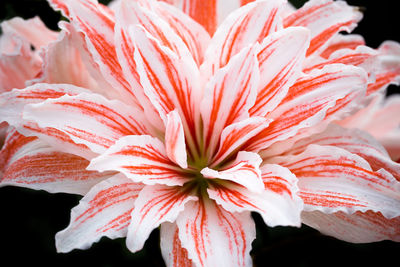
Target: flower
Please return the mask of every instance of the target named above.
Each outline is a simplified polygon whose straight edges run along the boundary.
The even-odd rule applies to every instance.
[[[51,0],[51,4],[71,21],[60,23],[61,30],[56,40],[43,47],[41,70],[25,89],[14,89],[2,94],[0,100],[0,116],[9,126],[6,140],[1,152],[2,185],[16,185],[53,192],[64,192],[85,195],[72,211],[70,225],[56,235],[57,251],[66,252],[76,248],[87,248],[102,237],[127,237],[127,247],[133,252],[140,250],[153,229],[160,226],[162,254],[168,266],[251,266],[250,249],[256,234],[251,212],[258,212],[268,226],[298,226],[303,222],[325,233],[352,242],[370,242],[385,239],[399,240],[400,198],[399,165],[391,160],[385,149],[371,136],[361,130],[347,129],[331,122],[353,115],[370,99],[384,90],[384,86],[396,80],[400,74],[388,75],[389,70],[379,65],[384,52],[366,47],[358,36],[338,34],[342,30],[351,31],[362,17],[359,11],[343,2],[313,0],[297,11],[290,10],[284,1],[255,1],[236,9],[218,26],[215,4],[200,8],[202,1],[184,1],[182,6],[197,22],[172,5],[155,1],[118,1],[111,9],[92,0],[66,1]]]

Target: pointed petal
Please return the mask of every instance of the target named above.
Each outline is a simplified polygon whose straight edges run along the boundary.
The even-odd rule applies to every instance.
[[[64,96],[57,99],[50,99],[38,104],[29,105],[25,107],[24,114],[25,119],[36,122],[41,127],[53,127],[65,133],[78,144],[85,144],[94,152],[99,153],[103,152],[117,140],[123,136],[135,134],[145,134],[148,132],[144,122],[146,121],[140,111],[117,100],[108,100],[100,95],[83,93],[75,96]]]
[[[129,179],[120,175],[116,175],[94,186],[81,200],[78,206],[72,209],[71,214],[71,220],[68,227],[56,235],[56,243],[57,251],[66,253],[74,249],[86,249],[99,240],[103,235],[113,239],[126,236],[128,226],[131,220],[131,212],[134,207],[134,203],[143,187],[143,185],[134,183]]]
[[[272,144],[278,141],[285,140],[294,135],[301,129],[316,125],[323,120],[329,108],[335,107],[335,104],[340,100],[354,99],[355,97],[364,94],[367,81],[367,76],[364,70],[357,67],[338,64],[325,66],[322,70],[315,70],[311,73],[301,78],[290,88],[288,93],[279,106],[269,115],[274,120],[267,129],[263,131],[248,142],[251,150],[263,149],[267,148]],[[336,113],[332,112],[332,116]]]
[[[280,12],[283,2],[284,1],[278,0],[276,1],[257,1],[234,11],[228,17],[220,26],[212,38],[209,46],[206,52],[204,67],[206,68],[210,68],[209,73],[213,74],[217,70],[227,64],[233,56],[249,45],[257,42],[261,43],[264,38],[282,27],[281,23]]]
[[[343,49],[355,49],[359,46],[361,45],[365,45],[365,43],[364,39],[361,35],[353,34],[348,34],[346,35],[342,34],[338,34],[333,37],[329,42],[328,46],[324,48],[320,55],[322,57],[328,59],[333,52]]]
[[[170,112],[167,116],[167,121],[165,137],[166,154],[168,155],[169,159],[178,165],[182,168],[187,168],[187,155],[186,151],[185,138],[182,122],[178,113],[176,110]]]
[[[14,34],[23,38],[33,45],[37,50],[41,47],[48,45],[50,42],[54,41],[57,37],[57,32],[52,31],[46,27],[39,17],[35,17],[27,20],[18,17],[13,18],[13,19],[5,21],[0,24],[4,34],[8,34],[10,33]]]
[[[357,23],[362,18],[362,14],[354,7],[347,5],[347,3],[343,1],[319,0],[313,0],[308,2],[302,7],[284,19],[284,27],[297,26],[303,26],[311,30],[311,43],[307,53],[307,57],[313,54],[317,54],[327,46],[329,40],[341,31],[345,31],[349,32],[354,29]]]
[[[263,40],[257,57],[258,57],[260,72],[260,80],[256,102],[250,110],[251,116],[264,116],[269,112],[276,108],[287,93],[289,88],[301,74],[301,69],[309,43],[309,31],[300,27],[292,27],[273,33]]]
[[[147,186],[140,192],[139,196],[135,202],[135,207],[131,215],[133,219],[129,226],[127,240],[127,246],[133,253],[143,248],[145,242],[153,229],[158,227],[161,223],[168,222],[174,222],[178,216],[184,209],[185,204],[190,201],[194,201],[198,199],[197,197],[188,195],[187,193],[182,190],[182,187],[174,187],[162,185],[156,185],[152,186]]]
[[[259,213],[263,218],[266,224],[271,227],[282,225],[300,226],[301,222],[300,218],[300,214],[303,208],[302,201],[297,195],[298,190],[296,177],[287,169],[278,165],[267,164],[262,167],[262,178],[266,189],[259,193],[251,192],[244,187],[230,183],[221,185],[217,184],[207,190],[210,198],[213,199],[226,210],[233,212],[253,211]]]
[[[211,166],[215,166],[219,164],[223,161],[229,158],[230,155],[236,151],[251,138],[253,137],[268,127],[271,120],[261,117],[252,117],[236,123],[234,123],[228,126],[222,131],[221,136],[219,148],[217,152],[212,161]]]
[[[253,47],[249,47],[244,49],[237,55],[223,68],[217,71],[208,83],[205,88],[204,96],[200,106],[200,110],[203,121],[204,146],[207,148],[209,155],[212,155],[222,132],[225,127],[240,120],[248,118],[248,110],[254,103],[256,97],[259,78],[259,74],[257,60],[255,56]]]
[[[176,223],[170,223],[166,222],[166,223],[161,224],[160,231],[160,246],[164,261],[168,267],[194,267],[193,263],[188,257],[188,253],[186,249],[182,247],[181,240],[180,242],[178,228]]]
[[[214,170],[207,167],[201,170],[201,174],[206,178],[213,179],[220,179],[234,182],[241,185],[245,187],[249,190],[253,192],[262,192],[264,188],[259,167],[262,161],[258,154],[244,151],[240,151],[237,156],[236,160],[223,169],[219,171]]]
[[[371,210],[377,212],[381,212],[386,218],[392,218],[400,215],[400,182],[395,179],[392,175],[383,169],[377,171],[373,171],[367,161],[358,156],[340,148],[329,146],[310,145],[304,152],[298,155],[277,157],[270,161],[289,168],[296,176],[299,180],[300,195],[305,203],[305,211],[312,211],[317,210],[327,213],[342,211],[350,214],[356,211],[363,211]]]
[[[26,137],[20,134],[14,129],[9,132],[5,142],[0,152],[0,157],[2,161],[0,164],[0,171],[1,175],[0,186],[12,185],[39,190],[45,190],[51,193],[56,193],[60,192],[67,193],[84,195],[92,186],[111,176],[110,173],[101,174],[97,172],[85,170],[89,163],[86,159],[70,154],[59,152],[35,137]]]
[[[179,230],[179,237],[183,247],[187,249],[189,258],[198,266],[251,266],[252,262],[249,254],[251,247],[251,243],[255,237],[255,226],[249,212],[237,213],[231,213],[225,210],[210,200],[205,200],[201,201],[193,202],[188,203],[184,211],[178,216],[177,223]]]
[[[84,44],[91,55],[91,59],[94,66],[96,66],[107,81],[126,101],[138,106],[137,100],[123,74],[122,69],[118,61],[114,43],[114,30],[115,22],[110,10],[93,0],[69,0],[65,1],[55,0],[49,0],[55,9],[62,10],[65,16],[69,18],[76,30],[83,33],[84,39]]]
[[[400,217],[389,219],[385,218],[381,213],[377,213],[370,211],[364,213],[358,212],[351,214],[347,214],[343,212],[339,212],[331,214],[325,214],[318,211],[312,212],[303,212],[302,217],[303,223],[317,229],[323,233],[348,242],[357,243],[367,243],[376,242],[384,240],[392,240],[400,243]]]
[[[217,26],[217,0],[210,0],[206,1],[200,0],[182,0],[182,8],[184,12],[190,16],[200,24],[207,30],[210,35],[213,35]]]
[[[149,136],[127,136],[120,139],[104,153],[91,161],[88,169],[92,170],[105,171],[112,170],[121,172],[131,179],[136,182],[142,182],[151,185],[159,183],[169,185],[182,185],[189,180],[184,175],[181,169],[170,160],[166,154],[165,148],[163,143],[157,139]]]

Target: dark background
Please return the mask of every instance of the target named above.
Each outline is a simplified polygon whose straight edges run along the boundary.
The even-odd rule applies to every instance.
[[[82,266],[86,265],[102,267],[111,266],[164,266],[159,247],[159,233],[156,229],[151,235],[142,251],[132,254],[126,248],[124,239],[111,240],[103,238],[88,250],[76,250],[67,254],[57,254],[55,250],[54,237],[57,232],[65,228],[69,224],[70,209],[78,204],[80,197],[61,193],[55,194],[14,187],[5,187],[0,189],[0,254],[1,266],[18,266],[26,263],[32,266],[45,266],[50,264],[56,266]],[[252,255],[256,266],[341,266],[370,266],[399,265],[400,244],[389,241],[367,244],[351,244],[322,235],[318,232],[306,226],[300,228],[281,227],[271,228],[265,227],[259,215],[254,215],[257,226],[257,238],[253,245]],[[400,41],[399,20],[398,10],[392,5],[397,1],[389,0],[372,1],[354,0],[348,0],[349,4],[363,7],[364,13],[364,18],[355,32],[363,35],[368,45],[374,48],[378,47],[381,42],[388,39]],[[62,16],[52,11],[44,0],[0,0],[0,21],[17,16],[28,18],[39,15],[49,28],[57,29],[57,23]],[[390,92],[399,92],[398,87],[390,86]],[[299,7],[304,1],[298,0],[292,2]],[[106,3],[110,1],[100,1]]]

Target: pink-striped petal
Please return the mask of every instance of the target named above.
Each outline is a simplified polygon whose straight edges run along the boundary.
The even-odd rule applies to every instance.
[[[102,153],[116,141],[123,136],[148,133],[143,116],[138,110],[117,100],[108,100],[100,95],[83,93],[75,96],[64,96],[57,99],[50,99],[38,104],[33,104],[25,107],[24,114],[25,119],[36,122],[41,127],[52,127],[61,131],[68,135],[73,140],[77,143],[87,145],[93,152]]]
[[[216,71],[227,64],[233,56],[249,45],[257,42],[261,43],[264,38],[282,27],[281,23],[280,12],[283,2],[284,1],[279,0],[275,1],[257,1],[234,11],[228,17],[219,27],[217,31],[213,36],[206,52],[205,59],[204,68],[206,68],[205,72],[213,74]]]
[[[201,174],[206,178],[213,179],[220,179],[234,182],[241,185],[245,187],[252,192],[262,192],[264,189],[264,185],[261,176],[260,165],[262,161],[258,154],[250,152],[240,151],[237,156],[234,162],[230,164],[222,169],[218,171],[211,169],[207,167],[201,170]]]
[[[207,150],[209,155],[212,155],[217,148],[217,143],[224,128],[231,124],[239,121],[248,118],[248,110],[254,103],[256,97],[259,78],[259,74],[257,60],[254,51],[254,47],[249,47],[244,49],[237,55],[223,68],[217,71],[216,73],[207,84],[205,90],[203,99],[200,106],[200,110],[203,121],[204,146]]]
[[[191,196],[186,192],[182,191],[182,187],[174,187],[162,185],[152,185],[150,186],[146,186],[140,193],[135,203],[135,207],[131,215],[133,219],[128,227],[127,245],[130,251],[135,252],[143,248],[145,242],[153,229],[158,227],[161,223],[168,222],[174,222],[178,216],[184,209],[186,202],[198,200],[197,196]]]
[[[252,266],[252,261],[250,255],[251,244],[255,237],[255,226],[249,212],[235,213],[228,212],[212,201],[206,199],[201,201],[193,202],[188,203],[184,211],[177,217],[177,223],[179,230],[179,237],[183,246],[188,252],[188,256],[196,266]]]
[[[286,167],[294,173],[299,180],[298,185],[300,189],[300,195],[305,204],[304,211],[312,211],[317,210],[327,213],[342,211],[348,213],[371,210],[375,212],[381,212],[386,218],[392,218],[400,215],[400,182],[395,179],[392,175],[383,169],[377,171],[373,171],[367,161],[357,155],[340,148],[331,146],[326,146],[310,145],[304,152],[298,155],[275,157],[270,161]]]
[[[101,237],[106,236],[113,239],[126,236],[128,231],[128,226],[131,220],[131,213],[134,207],[135,201],[143,187],[143,185],[135,183],[121,175],[116,175],[102,182],[95,186],[83,197],[78,205],[71,212],[71,220],[68,227],[56,235],[56,243],[57,251],[65,253],[75,249],[87,249],[95,242],[99,241]]]
[[[179,238],[179,232],[176,223],[170,223],[166,222],[166,223],[161,224],[160,231],[160,246],[164,261],[168,267],[194,267],[193,263],[188,257],[188,253],[186,249],[182,247],[181,242]]]
[[[258,57],[260,72],[260,80],[256,102],[250,110],[251,116],[264,116],[278,106],[281,101],[286,95],[290,86],[300,77],[301,69],[309,43],[309,31],[300,27],[291,27],[272,34],[263,40],[257,57]]]
[[[259,213],[263,218],[265,223],[270,227],[281,225],[301,226],[300,216],[303,206],[302,201],[297,195],[298,190],[296,177],[287,169],[278,165],[266,164],[261,168],[262,172],[262,178],[266,189],[258,193],[251,192],[242,186],[229,183],[221,184],[216,184],[207,190],[210,198],[213,199],[226,210],[232,212],[254,211]]]
[[[86,159],[70,154],[60,152],[51,147],[35,137],[26,137],[20,134],[14,129],[9,132],[4,145],[0,153],[1,162],[0,163],[0,186],[12,185],[39,190],[45,190],[52,193],[56,193],[60,192],[84,195],[92,186],[111,176],[110,173],[101,174],[97,172],[85,170],[89,163]]]
[[[189,180],[183,173],[181,168],[171,161],[168,157],[166,153],[164,144],[157,139],[152,137],[143,135],[144,136],[127,136],[120,139],[104,153],[91,161],[88,169],[102,171],[120,171],[135,182],[142,182],[146,184],[152,185],[160,183],[172,186],[175,185],[182,185]]]
[[[353,34],[342,35],[344,34],[338,34],[333,37],[329,42],[328,46],[324,48],[324,49],[320,54],[321,57],[328,59],[332,53],[342,49],[355,49],[359,46],[361,45],[365,45],[365,43],[364,39],[361,35]]]
[[[248,142],[250,150],[256,150],[268,148],[272,144],[278,141],[285,140],[295,135],[300,129],[309,127],[321,122],[324,118],[329,109],[335,107],[336,112],[341,110],[334,105],[340,100],[344,101],[349,99],[353,100],[355,96],[359,96],[364,94],[367,81],[367,76],[364,70],[357,67],[338,64],[325,66],[322,70],[315,70],[311,73],[302,77],[290,88],[288,93],[279,106],[269,115],[274,120],[267,129],[263,131]],[[332,111],[330,115],[333,116],[336,114]]]
[[[311,0],[302,7],[284,19],[284,27],[297,26],[303,26],[311,30],[311,43],[307,52],[307,56],[320,53],[327,45],[329,40],[335,36],[338,32],[343,31],[349,32],[354,29],[357,24],[357,22],[361,20],[362,14],[354,7],[347,5],[347,3],[343,1],[321,0]]]
[[[351,214],[347,214],[343,212],[339,212],[331,214],[325,214],[318,211],[312,212],[303,212],[302,217],[303,223],[317,229],[323,233],[348,242],[357,243],[367,243],[376,242],[384,240],[392,240],[400,243],[400,217],[389,219],[385,218],[381,213],[376,213],[371,211],[363,212],[358,212]]]
[[[207,30],[210,35],[213,35],[217,27],[217,4],[218,0],[206,0],[208,1],[200,0],[182,0],[182,8],[184,12],[190,16],[200,24]]]
[[[229,156],[234,154],[233,153],[239,150],[242,145],[246,143],[249,139],[253,137],[268,127],[271,121],[263,117],[252,117],[236,123],[234,123],[228,126],[222,131],[221,136],[219,148],[217,152],[214,157],[210,166],[215,166],[219,164],[225,160],[229,160]]]
[[[178,113],[176,110],[170,112],[167,116],[167,122],[165,136],[165,141],[166,153],[170,160],[177,164],[182,168],[187,168],[187,155],[186,151],[185,138],[182,122]]]

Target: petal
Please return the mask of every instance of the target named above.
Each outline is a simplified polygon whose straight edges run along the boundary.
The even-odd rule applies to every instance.
[[[194,266],[192,261],[188,257],[188,253],[186,249],[182,247],[181,240],[180,242],[178,228],[176,223],[170,223],[166,222],[166,223],[161,224],[160,231],[160,240],[161,238],[160,244],[161,250],[166,266],[171,267],[190,267]]]
[[[182,0],[182,8],[184,12],[190,16],[200,24],[207,30],[210,35],[212,35],[217,27],[217,4],[218,0],[210,0],[206,1],[200,0]]]
[[[252,266],[252,261],[249,252],[251,248],[251,243],[255,237],[255,226],[249,212],[237,213],[230,213],[209,200],[193,202],[188,203],[184,211],[178,216],[177,223],[179,230],[179,237],[183,247],[187,249],[189,258],[198,266]]]
[[[197,197],[189,195],[182,190],[182,187],[174,187],[162,185],[156,185],[152,186],[147,186],[140,192],[139,196],[135,202],[135,207],[131,215],[133,219],[130,224],[128,229],[127,246],[131,252],[135,252],[143,248],[145,242],[153,229],[158,227],[161,223],[168,222],[174,222],[178,216],[184,209],[185,204],[198,199]]]
[[[251,192],[244,187],[230,183],[219,185],[215,185],[207,190],[210,198],[213,199],[226,210],[232,212],[254,211],[259,213],[263,218],[265,223],[271,227],[282,225],[301,226],[300,216],[303,206],[302,201],[297,195],[298,190],[296,177],[287,169],[278,165],[270,164],[266,164],[261,168],[262,172],[262,178],[266,189],[259,193]]]
[[[254,53],[254,47],[249,47],[244,49],[237,55],[223,68],[217,71],[216,73],[206,85],[203,99],[200,105],[200,110],[203,122],[204,147],[208,149],[208,154],[212,155],[222,132],[225,127],[248,117],[248,110],[254,103],[256,97],[259,78],[259,74],[256,57]]]
[[[81,200],[77,206],[71,210],[71,220],[68,227],[56,235],[56,243],[57,251],[65,253],[75,249],[88,249],[94,242],[98,242],[103,235],[113,239],[126,236],[128,227],[131,220],[131,211],[133,210],[135,201],[144,185],[133,183],[131,180],[119,175],[110,178],[94,186]]]
[[[321,70],[315,70],[311,73],[302,77],[290,88],[288,93],[279,106],[269,116],[274,120],[267,129],[263,131],[248,142],[250,150],[255,150],[268,148],[272,144],[278,141],[285,140],[294,135],[301,129],[316,125],[323,120],[329,108],[335,107],[338,100],[345,100],[349,99],[354,100],[355,96],[359,96],[363,94],[367,83],[367,75],[361,68],[339,64],[326,66]],[[336,113],[332,112],[332,116]]]
[[[170,112],[167,116],[167,123],[166,128],[165,139],[166,153],[170,160],[177,164],[182,168],[187,168],[187,155],[186,151],[185,138],[182,122],[178,113],[176,110]]]
[[[373,171],[367,161],[358,156],[340,148],[329,146],[310,145],[304,152],[298,155],[277,157],[270,161],[279,164],[288,168],[294,173],[299,180],[300,195],[305,203],[305,211],[312,211],[317,210],[327,213],[342,211],[350,214],[356,211],[363,211],[371,210],[377,212],[381,212],[386,218],[392,218],[400,215],[400,182],[395,179],[392,175],[383,169],[377,171]]]
[[[257,57],[258,57],[260,72],[260,80],[256,102],[250,110],[251,116],[264,116],[269,112],[276,108],[287,93],[289,88],[301,74],[301,69],[309,43],[309,31],[303,28],[297,27],[291,27],[272,34],[265,38],[262,43]]]
[[[171,161],[166,154],[165,148],[163,143],[157,139],[149,136],[127,136],[120,139],[104,153],[91,161],[88,169],[102,171],[112,170],[121,172],[134,181],[152,185],[157,183],[169,185],[182,185],[190,179],[186,177],[180,168]]]
[[[353,34],[348,34],[346,35],[342,34],[338,34],[333,37],[329,42],[328,46],[324,48],[325,49],[321,52],[320,56],[327,59],[330,55],[336,51],[343,49],[355,49],[359,46],[361,45],[365,45],[365,43],[364,39],[361,35]]]
[[[0,157],[2,161],[0,165],[0,171],[1,175],[0,186],[12,185],[39,190],[45,190],[51,193],[56,193],[60,192],[67,193],[84,195],[93,186],[112,175],[109,173],[100,174],[97,172],[85,170],[89,163],[86,159],[70,154],[59,152],[35,137],[26,137],[20,134],[13,128],[9,133],[0,153]]]
[[[307,57],[313,54],[317,54],[326,47],[329,40],[339,32],[344,30],[348,32],[355,28],[357,22],[361,20],[362,15],[356,8],[347,5],[347,3],[343,1],[321,0],[313,0],[308,2],[302,7],[284,19],[284,27],[297,26],[303,26],[311,30],[311,43],[307,53]]]
[[[69,18],[76,30],[83,33],[84,37],[84,44],[91,55],[90,59],[106,80],[122,97],[126,101],[131,103],[136,106],[140,106],[134,94],[124,76],[116,54],[114,39],[114,28],[115,24],[114,19],[111,15],[110,11],[103,6],[98,4],[97,1],[91,0],[87,1],[81,0],[76,1],[72,0],[63,1],[57,0],[50,0],[50,2],[55,9],[62,10],[65,16]]]
[[[213,36],[206,52],[204,67],[211,70],[209,71],[212,75],[217,70],[227,64],[233,56],[249,45],[257,42],[261,43],[262,40],[271,33],[281,28],[280,12],[283,2],[284,1],[279,0],[275,1],[257,1],[234,11],[229,16],[219,27],[217,31]]]
[[[234,182],[241,185],[245,187],[249,190],[253,192],[262,192],[264,188],[259,167],[262,161],[258,154],[244,151],[240,151],[237,156],[236,160],[232,163],[222,169],[223,170],[218,171],[208,168],[208,167],[201,170],[201,174],[206,178],[213,179],[220,179]]]
[[[146,121],[138,110],[117,100],[108,100],[100,95],[83,93],[75,96],[64,96],[57,99],[50,99],[38,104],[26,106],[24,113],[24,118],[28,120],[36,122],[41,127],[53,127],[65,133],[78,144],[85,144],[94,152],[99,153],[103,152],[117,140],[123,136],[135,134],[144,134],[148,132],[144,122]]]
[[[392,240],[400,243],[400,217],[389,219],[385,218],[381,213],[377,213],[370,211],[364,213],[358,212],[351,214],[347,214],[343,212],[339,212],[331,214],[325,214],[318,211],[312,212],[303,212],[302,217],[303,223],[317,229],[323,233],[348,242],[357,243],[367,243],[376,242],[384,240]]]
[[[56,39],[58,33],[50,30],[46,26],[39,17],[35,17],[27,20],[18,17],[13,18],[13,19],[5,21],[0,24],[4,34],[8,34],[10,33],[14,34],[23,38],[33,45],[37,50],[41,47],[45,46]]]
[[[244,144],[250,139],[269,126],[270,120],[262,117],[252,117],[236,123],[234,123],[228,126],[222,131],[221,136],[219,148],[212,161],[211,166],[215,166],[219,164],[223,161],[227,159]]]

